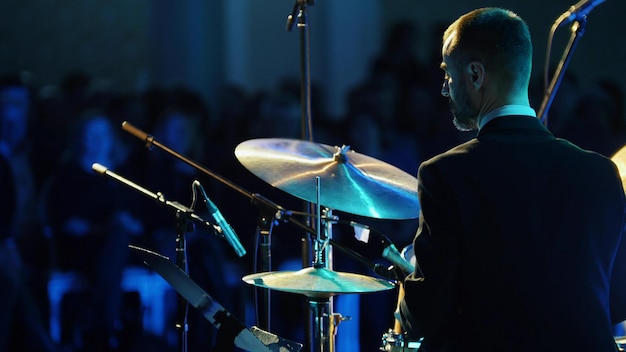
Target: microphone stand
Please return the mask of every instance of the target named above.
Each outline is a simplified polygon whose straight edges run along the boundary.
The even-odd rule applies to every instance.
[[[273,226],[278,224],[281,221],[291,223],[308,233],[313,234],[317,232],[309,226],[291,217],[291,212],[261,195],[252,193],[237,185],[231,181],[195,162],[189,159],[156,140],[153,136],[146,133],[137,128],[125,120],[122,124],[122,128],[143,141],[148,149],[152,149],[155,146],[229,187],[241,194],[249,198],[252,204],[260,208],[260,212],[257,230],[258,234],[261,238],[260,252],[259,257],[262,258],[259,268],[260,272],[269,272],[271,263],[270,258],[271,233]],[[270,314],[269,310],[270,304],[270,300],[269,289],[263,288],[259,288],[263,299],[258,303],[263,321],[259,321],[259,326],[265,330],[269,330]]]
[[[168,201],[161,192],[155,193],[139,185],[134,182],[115,173],[100,164],[94,163],[91,168],[96,172],[108,176],[121,183],[175,210],[177,222],[176,253],[176,265],[188,275],[186,248],[185,233],[193,231],[195,223],[201,224],[213,229],[215,233],[219,232],[220,227],[210,222],[203,219],[199,216],[191,209],[175,201]],[[181,343],[182,351],[186,352],[188,347],[188,325],[187,321],[188,305],[188,301],[178,294],[179,303],[178,308],[179,316],[176,323],[176,328],[181,330]]]
[[[308,5],[315,5],[315,0],[295,0],[292,12],[287,19],[286,29],[291,32],[297,18],[297,26],[300,30],[300,71],[301,81],[300,88],[301,110],[301,139],[306,140],[313,141],[313,130],[311,112],[310,56],[309,33],[309,26],[307,22],[308,16]],[[308,236],[302,239],[302,266],[306,268],[313,259],[312,255],[311,240]],[[314,325],[314,317],[309,310],[305,310],[304,314],[309,316],[305,323],[307,332],[311,330],[311,326]],[[305,209],[314,216],[320,216],[313,204],[309,203],[305,203]],[[312,346],[313,337],[307,333],[307,345]],[[308,218],[308,224],[314,228],[316,225],[312,218]],[[332,268],[332,263],[328,263]]]
[[[176,210],[177,229],[176,234],[176,265],[188,275],[189,275],[187,262],[185,233],[193,231],[193,223],[190,222],[189,211]],[[188,301],[184,299],[181,295],[178,295],[179,306],[178,311],[179,315],[175,324],[175,326],[181,333],[180,337],[181,349],[184,352],[188,351]]]
[[[301,127],[301,136],[303,140],[313,141],[313,137],[311,111],[311,98],[310,93],[311,89],[310,80],[310,57],[309,34],[309,27],[307,23],[308,11],[308,5],[314,5],[315,0],[295,0],[294,6],[292,12],[288,17],[286,27],[288,31],[292,31],[297,18],[297,26],[300,30],[300,67],[301,83],[300,87],[301,103]]]
[[[258,252],[255,251],[254,272],[269,272],[271,269],[271,234],[274,227],[277,223],[275,216],[276,213],[272,207],[264,207],[257,219],[256,237]],[[270,324],[271,312],[271,301],[270,290],[262,287],[255,287],[254,289],[257,323],[264,330],[271,331]]]
[[[540,119],[544,126],[548,126],[548,111],[551,106],[558,88],[562,80],[565,71],[571,60],[572,54],[581,38],[584,33],[587,21],[586,15],[579,20],[575,20],[570,28],[572,32],[568,43],[550,84],[546,91],[542,104],[538,113]],[[554,32],[561,22],[556,22],[552,28],[552,32]],[[549,64],[546,61],[546,70]]]

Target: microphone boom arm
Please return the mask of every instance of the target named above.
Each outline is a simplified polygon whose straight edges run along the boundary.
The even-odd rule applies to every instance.
[[[124,185],[136,190],[152,199],[169,207],[179,212],[187,214],[190,220],[194,221],[196,223],[201,224],[213,229],[217,235],[221,232],[221,228],[217,225],[205,220],[198,215],[191,209],[176,201],[170,201],[166,199],[164,195],[160,192],[155,193],[137,184],[136,183],[113,172],[104,166],[98,163],[94,163],[92,166],[93,170],[98,173],[109,177]]]

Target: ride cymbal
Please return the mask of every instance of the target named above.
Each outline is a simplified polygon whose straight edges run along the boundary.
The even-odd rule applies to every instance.
[[[420,208],[417,193],[417,179],[399,168],[365,155],[353,151],[346,147],[330,146],[318,143],[292,139],[262,138],[242,142],[235,148],[235,155],[242,165],[265,182],[294,196],[312,203],[317,203],[316,177],[320,176],[320,205],[337,210],[363,216],[381,219],[412,219],[418,217]]]

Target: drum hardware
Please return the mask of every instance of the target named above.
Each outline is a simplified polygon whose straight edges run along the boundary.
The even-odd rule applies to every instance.
[[[315,4],[315,0],[294,0],[294,4],[291,12],[287,17],[286,29],[291,32],[296,23],[299,30],[300,76],[301,126],[301,133],[300,138],[304,140],[313,141],[313,126],[311,104],[311,87],[310,64],[310,43],[308,17],[308,6]],[[311,251],[311,243],[308,237],[303,237],[302,260],[304,266],[310,259]],[[314,346],[313,336],[310,331],[310,326],[316,325],[310,311],[302,312],[308,314],[307,325],[307,332],[306,337],[308,346]],[[315,212],[311,203],[305,204],[307,211],[318,217],[322,215],[318,212]],[[312,224],[312,219],[309,219]]]
[[[299,198],[317,204],[317,215],[324,205],[327,220],[332,218],[332,209],[375,218],[408,219],[419,216],[419,203],[417,197],[417,178],[393,166],[353,151],[347,146],[333,147],[318,143],[289,139],[264,138],[242,142],[235,148],[235,155],[244,167],[269,184]],[[332,242],[332,224],[325,222],[324,237],[319,234],[321,223],[317,228],[317,238],[314,242],[314,266],[297,272],[278,273],[268,272],[244,277],[244,281],[252,285],[306,295],[310,300],[310,311],[317,313],[312,320],[312,351],[334,351],[334,339],[329,330],[329,322],[320,322],[332,315],[332,295],[347,293],[361,293],[393,288],[393,284],[387,282],[369,281],[360,276],[354,277],[347,273],[336,273],[332,271],[332,246],[327,245]],[[311,182],[314,176],[317,182]],[[315,283],[315,287],[308,284]]]
[[[359,274],[334,271],[319,265],[315,265],[296,271],[291,271],[260,273],[244,276],[243,281],[249,284],[270,289],[305,295],[308,300],[310,310],[314,317],[311,329],[313,338],[311,351],[334,351],[334,339],[339,322],[350,319],[333,312],[331,296],[343,294],[377,292],[395,287],[391,282]]]
[[[332,270],[332,247],[329,243],[332,236],[332,224],[335,220],[330,209],[321,210],[319,201],[321,197],[320,186],[320,177],[316,175],[316,199],[317,213],[324,214],[324,218],[333,220],[324,222],[322,227],[321,217],[317,217],[317,230],[316,237],[313,243],[314,253],[312,266],[297,271],[275,272],[261,273],[244,276],[243,281],[249,284],[265,288],[305,295],[308,299],[310,311],[314,317],[311,328],[311,351],[335,351],[335,346],[334,342],[338,325],[343,320],[341,315],[333,312],[332,296],[347,293],[362,293],[386,290],[396,286],[392,283],[386,281],[352,273],[337,272]],[[323,226],[324,231],[320,231]]]
[[[389,329],[386,333],[383,334],[381,344],[379,351],[398,352],[417,352],[421,345],[421,341],[412,341],[408,340],[405,333],[396,333],[393,329]]]

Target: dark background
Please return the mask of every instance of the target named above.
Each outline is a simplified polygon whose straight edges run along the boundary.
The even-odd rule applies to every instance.
[[[193,0],[177,2],[137,0],[90,1],[70,0],[61,3],[38,0],[27,1],[7,0],[0,3],[0,69],[5,70],[23,69],[32,72],[38,85],[57,84],[69,71],[80,70],[117,89],[134,92],[152,85],[166,86],[182,82],[195,89],[216,109],[219,102],[216,97],[220,87],[228,83],[240,84],[252,90],[273,88],[278,81],[287,77],[299,79],[299,31],[288,32],[285,28],[287,15],[291,13],[294,1],[288,0],[261,1],[249,0]],[[418,57],[424,58],[432,46],[429,28],[438,23],[446,23],[473,8],[485,6],[509,7],[528,21],[535,48],[535,76],[540,80],[545,63],[546,44],[550,27],[556,18],[575,3],[570,0],[540,1],[518,1],[514,0],[486,1],[349,0],[331,1],[319,0],[309,7],[311,79],[320,85],[323,94],[315,98],[337,117],[343,112],[346,91],[363,79],[373,56],[381,50],[384,37],[392,24],[400,20],[410,20],[418,30],[412,49]],[[573,56],[570,68],[586,83],[607,76],[624,85],[626,72],[621,67],[626,58],[625,42],[617,30],[626,10],[626,2],[609,0],[595,8],[589,17],[586,30]],[[561,56],[570,29],[562,28],[558,33],[552,56],[555,63]]]

